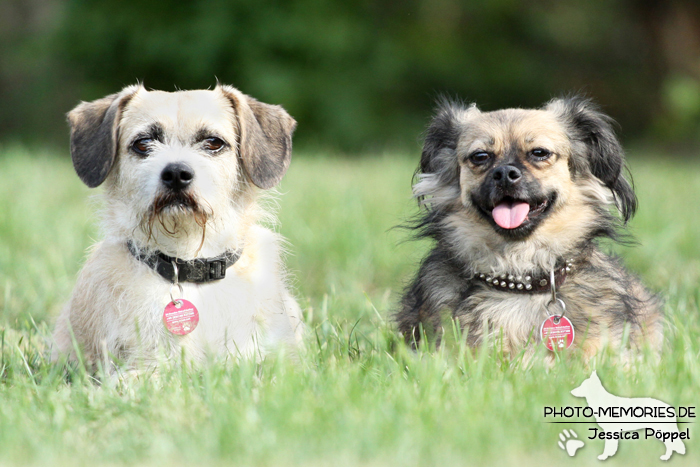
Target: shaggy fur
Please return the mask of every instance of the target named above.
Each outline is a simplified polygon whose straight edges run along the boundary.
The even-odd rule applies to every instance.
[[[469,345],[479,346],[488,333],[500,342],[505,353],[513,355],[540,338],[538,329],[548,315],[549,293],[518,294],[492,287],[476,279],[478,274],[523,276],[549,272],[561,259],[575,259],[575,268],[558,291],[576,331],[574,346],[590,357],[608,342],[619,346],[627,329],[634,348],[645,342],[659,350],[662,339],[662,316],[657,298],[647,290],[617,260],[600,251],[595,239],[607,237],[619,240],[618,232],[636,211],[637,201],[631,184],[625,176],[624,153],[612,129],[612,120],[583,98],[554,99],[539,110],[509,109],[483,113],[475,106],[442,100],[427,133],[413,192],[425,210],[413,227],[418,236],[434,239],[434,249],[425,257],[413,282],[406,288],[396,321],[407,342],[417,346],[423,333],[440,340],[441,311],[448,310],[464,331]],[[530,206],[527,218],[517,228],[505,228],[494,221],[494,208],[504,202],[525,202]]]
[[[253,356],[262,354],[271,346],[287,345],[293,348],[302,335],[301,311],[287,288],[282,260],[282,237],[258,224],[261,219],[270,217],[257,203],[262,190],[275,186],[283,177],[291,158],[291,138],[296,122],[280,107],[261,103],[226,85],[211,90],[168,92],[148,91],[141,86],[130,86],[118,93],[93,102],[83,102],[69,113],[72,157],[77,174],[90,188],[104,184],[103,241],[95,245],[79,276],[71,298],[56,322],[54,358],[64,354],[74,359],[76,344],[90,364],[114,359],[128,366],[154,364],[162,356],[203,360],[209,355]],[[146,256],[156,251],[185,260],[218,256],[227,251],[242,251],[240,259],[226,271],[226,278],[203,284],[183,283],[183,297],[193,303],[201,313],[198,328],[183,337],[171,334],[163,324],[163,309],[170,301],[171,284],[128,251],[127,241]],[[193,173],[186,188],[174,189],[166,183],[166,167],[181,164]]]

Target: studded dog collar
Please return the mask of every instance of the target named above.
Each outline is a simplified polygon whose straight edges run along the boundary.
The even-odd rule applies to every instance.
[[[199,258],[191,260],[184,260],[177,258],[168,256],[159,251],[154,251],[147,254],[141,253],[131,241],[127,241],[127,246],[130,252],[134,257],[148,266],[159,274],[168,281],[176,283],[181,282],[204,283],[224,279],[228,268],[237,262],[241,255],[241,251],[228,251],[219,256],[211,258]],[[177,266],[177,280],[175,280],[175,269],[173,266],[173,261]]]
[[[474,274],[474,279],[482,282],[495,289],[507,292],[532,294],[539,293],[547,293],[551,291],[551,271],[523,275],[503,274],[499,275],[480,273]],[[565,281],[567,276],[574,272],[575,266],[574,259],[558,260],[554,268],[554,280],[557,290]]]

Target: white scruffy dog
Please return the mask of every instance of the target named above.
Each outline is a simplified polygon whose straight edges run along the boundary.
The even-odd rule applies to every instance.
[[[91,188],[104,183],[103,241],[95,245],[79,276],[71,298],[56,322],[54,360],[63,354],[75,360],[77,347],[93,369],[98,362],[118,362],[134,369],[137,364],[152,366],[163,356],[203,361],[207,355],[257,356],[279,345],[293,347],[300,341],[303,326],[300,309],[287,288],[281,256],[282,237],[257,223],[266,214],[256,202],[261,191],[278,185],[291,160],[291,138],[296,122],[280,107],[262,103],[229,86],[218,86],[213,90],[168,92],[149,91],[137,84],[95,102],[83,102],[69,113],[72,158],[77,174]]]

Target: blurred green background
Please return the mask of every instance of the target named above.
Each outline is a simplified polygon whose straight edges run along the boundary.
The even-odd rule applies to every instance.
[[[65,113],[81,100],[93,100],[140,80],[148,87],[167,90],[211,87],[218,79],[264,101],[283,105],[299,122],[295,142],[301,149],[321,149],[353,154],[386,149],[416,149],[437,94],[447,94],[475,102],[486,110],[509,106],[538,106],[555,95],[582,91],[595,99],[620,123],[623,140],[692,149],[700,140],[700,2],[693,0],[502,0],[480,1],[436,0],[153,0],[146,2],[131,0],[0,0],[0,141],[67,145]]]
[[[405,465],[596,465],[604,441],[586,439],[586,448],[573,460],[556,445],[563,425],[542,423],[541,407],[583,404],[569,393],[596,368],[612,394],[652,397],[677,405],[696,406],[700,381],[700,217],[693,214],[700,191],[700,81],[700,3],[696,0],[499,0],[462,2],[451,0],[189,0],[0,0],[0,401],[0,465]],[[212,365],[202,371],[177,367],[160,378],[142,378],[123,387],[96,383],[72,371],[68,385],[62,368],[47,361],[45,343],[59,310],[67,300],[89,246],[102,236],[97,226],[100,203],[75,175],[68,156],[68,131],[64,115],[81,100],[93,100],[140,80],[148,87],[166,90],[212,87],[218,78],[263,101],[283,105],[298,121],[294,160],[279,189],[279,231],[290,241],[286,262],[308,325],[307,350],[298,364],[272,358],[262,364]],[[438,352],[412,352],[400,345],[390,316],[430,242],[404,242],[410,233],[393,228],[419,209],[411,198],[411,177],[418,162],[421,137],[438,94],[457,96],[489,110],[509,106],[538,106],[552,97],[572,92],[587,93],[618,121],[637,184],[641,210],[629,226],[638,247],[610,246],[642,280],[666,300],[666,342],[660,364],[641,359],[624,366],[602,354],[587,365],[573,357],[550,367],[505,360],[497,351],[467,351],[453,335]],[[659,441],[621,442],[616,465],[651,465],[663,451]],[[675,465],[699,465],[700,442],[692,424],[687,456],[673,456]],[[670,154],[688,157],[668,164]]]

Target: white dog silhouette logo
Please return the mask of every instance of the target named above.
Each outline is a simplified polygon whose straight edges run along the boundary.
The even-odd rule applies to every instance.
[[[628,437],[622,436],[623,432],[649,429],[669,435],[661,439],[665,445],[667,451],[659,459],[668,460],[674,451],[685,455],[685,446],[680,437],[675,415],[664,418],[660,422],[659,418],[648,415],[644,408],[668,410],[672,409],[670,405],[653,398],[628,398],[616,396],[606,391],[594,370],[590,377],[584,380],[582,384],[570,393],[575,396],[585,398],[588,405],[593,411],[595,418],[605,435],[599,437],[605,439],[604,451],[597,459],[604,460],[616,453],[619,439]],[[640,412],[641,416],[633,415]]]

